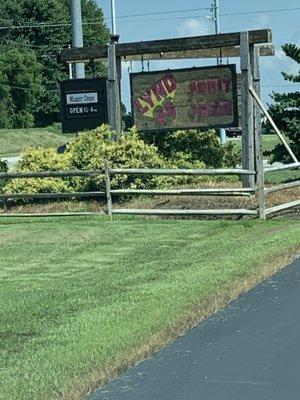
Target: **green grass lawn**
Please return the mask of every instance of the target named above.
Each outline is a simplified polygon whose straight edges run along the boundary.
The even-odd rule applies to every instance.
[[[273,150],[276,145],[280,143],[280,141],[277,135],[275,134],[271,134],[269,135],[263,135],[263,141],[262,139],[263,147],[263,152],[269,151]],[[240,136],[239,138],[235,139],[228,139],[231,140],[234,144],[234,145],[237,149],[242,150],[242,140]],[[265,154],[264,159],[268,159],[271,157],[266,155]]]
[[[293,181],[300,180],[300,169],[296,170],[287,170],[279,171],[269,172],[265,174],[265,183],[270,184],[278,184]]]
[[[281,183],[300,179],[300,170],[287,170],[283,171],[279,171],[267,173],[265,176],[265,182],[271,184],[277,184]],[[277,135],[273,134],[268,135],[263,135],[263,152],[270,151],[274,149],[274,148],[280,141]],[[237,149],[242,150],[242,142],[241,137],[237,139],[231,139]],[[268,159],[271,157],[264,154],[264,159]]]
[[[26,147],[31,146],[57,147],[60,145],[64,144],[74,137],[74,135],[68,135],[62,134],[57,130],[51,127],[47,128],[18,129],[0,129],[0,156],[10,156],[19,155]]]
[[[87,390],[160,346],[198,318],[208,314],[257,282],[274,272],[287,254],[295,252],[299,244],[300,224],[292,221],[215,221],[132,219],[78,218],[63,219],[1,219],[0,224],[0,388],[0,400],[26,400],[83,399]]]

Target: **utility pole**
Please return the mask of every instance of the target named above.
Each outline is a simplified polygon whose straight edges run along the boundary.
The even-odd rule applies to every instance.
[[[71,17],[72,33],[72,48],[83,48],[83,38],[82,21],[81,0],[70,0]],[[84,63],[80,62],[75,62],[75,78],[85,78],[85,70]]]
[[[116,15],[115,0],[111,0],[111,12],[112,28],[112,32],[111,30],[112,35],[116,35]]]
[[[219,0],[214,0],[213,7],[213,19],[215,26],[215,32],[216,34],[220,34],[220,23],[219,6]],[[217,59],[217,65],[220,65],[221,63],[221,61],[219,57]]]
[[[212,14],[213,14],[212,19],[215,25],[215,32],[217,35],[221,33],[220,28],[220,23],[219,4],[219,0],[213,0],[215,1],[211,4],[211,8]],[[220,140],[222,144],[226,144],[226,132],[224,128],[220,128],[219,132],[220,136]],[[221,55],[220,53],[220,57],[217,58],[217,65],[221,65],[222,63]]]

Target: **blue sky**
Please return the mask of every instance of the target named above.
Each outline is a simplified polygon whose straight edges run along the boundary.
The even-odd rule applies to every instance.
[[[297,70],[297,65],[285,57],[281,49],[281,45],[288,42],[300,44],[300,5],[299,0],[267,0],[263,2],[258,0],[247,1],[227,0],[219,0],[221,17],[221,32],[231,32],[264,28],[271,28],[273,32],[273,39],[276,49],[276,55],[272,57],[261,57],[262,95],[264,102],[270,102],[269,93],[273,91],[283,92],[294,89],[283,80],[280,72],[284,70],[291,73]],[[120,35],[120,42],[141,41],[186,36],[191,36],[214,33],[214,25],[207,17],[210,13],[209,9],[193,11],[187,11],[193,9],[209,8],[211,1],[207,0],[153,0],[149,1],[135,0],[115,0],[116,4],[117,24],[117,30]],[[150,63],[150,70],[169,68],[176,68],[214,64],[213,60],[187,60],[183,61],[162,61]],[[122,100],[129,109],[130,99],[128,65],[124,64],[122,80]],[[98,4],[103,10],[108,25],[110,28],[110,0],[97,0]],[[171,13],[158,15],[125,17],[134,14],[154,13],[167,11]],[[141,62],[135,62],[132,71],[137,72],[141,70]],[[221,15],[227,14],[251,12],[264,11],[259,13],[232,15]],[[272,10],[299,8],[298,10],[273,12]],[[229,62],[238,63],[237,59],[233,59]]]

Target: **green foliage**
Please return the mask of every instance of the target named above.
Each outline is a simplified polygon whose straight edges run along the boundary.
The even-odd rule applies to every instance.
[[[235,167],[240,161],[240,153],[231,142],[227,143],[225,146],[220,143],[215,131],[209,130],[211,131],[202,132],[195,130],[180,130],[172,133],[152,133],[142,134],[142,136],[146,142],[156,145],[160,153],[166,158],[173,161],[174,164],[180,164],[182,159],[185,158],[190,166],[195,165],[200,162],[208,167],[216,168],[225,167]]]
[[[275,103],[269,107],[269,111],[280,131],[286,135],[293,151],[297,158],[300,158],[300,92],[298,91],[282,94],[273,92],[271,96]],[[293,161],[282,144],[278,144],[269,154],[272,162],[279,161],[288,163]],[[287,56],[299,64],[300,64],[300,47],[292,44],[287,44],[281,47]],[[300,82],[300,71],[296,74],[288,74],[281,72],[285,80],[296,83]],[[265,133],[273,133],[272,127],[268,124],[264,127]]]
[[[41,79],[42,81],[41,70],[41,65],[37,60],[35,52],[29,49],[25,52],[19,48],[12,45],[0,45],[0,75],[1,83],[0,90],[1,104],[0,109],[1,113],[0,124],[0,128],[15,128],[32,127],[34,120],[34,113],[38,103],[38,99],[42,92]]]
[[[57,56],[62,47],[67,47],[71,42],[71,36],[69,0],[3,0],[0,5],[0,26],[30,25],[39,24],[61,24],[57,26],[34,27],[25,29],[4,29],[0,31],[0,44],[18,48],[23,57],[29,52],[34,52],[38,62],[42,67],[42,85],[43,89],[36,98],[38,102],[35,108],[34,116],[38,124],[45,126],[59,120],[60,116],[59,107],[59,81],[68,78],[68,67],[57,62]],[[104,21],[103,13],[94,0],[82,0],[82,11],[84,20],[97,20],[99,24],[84,25],[84,35],[85,45],[100,44],[107,43],[109,33]],[[104,67],[90,64],[87,67],[87,74],[102,75],[105,71]],[[36,65],[32,64],[30,69],[32,72],[36,69]]]
[[[3,160],[0,159],[0,172],[7,172],[8,170],[8,166],[7,161]]]
[[[157,147],[142,140],[134,128],[124,134],[117,143],[114,139],[114,133],[108,125],[103,125],[99,128],[81,133],[78,138],[70,142],[65,153],[59,155],[54,149],[36,148],[29,148],[23,153],[17,169],[23,171],[68,170],[72,169],[87,170],[103,170],[106,159],[110,167],[115,168],[197,168],[231,166],[236,164],[236,152],[233,148],[233,144],[221,146],[214,132],[180,131],[170,134],[166,143],[163,154],[158,151]],[[43,192],[88,191],[103,189],[105,185],[104,171],[96,177],[90,178],[83,178],[19,179],[12,180],[5,186],[5,191],[9,193],[15,192],[19,193],[24,192],[34,193]],[[111,178],[111,188],[151,188],[200,182],[211,178],[181,176],[175,177],[162,177],[147,175],[138,176],[130,175],[116,175]]]
[[[7,172],[8,170],[8,166],[7,162],[0,159],[0,172]],[[6,183],[6,180],[2,179],[0,179],[0,193],[2,189]]]
[[[43,148],[27,148],[22,154],[17,169],[18,171],[27,172],[43,171],[52,170],[52,171],[67,170],[70,168],[70,154],[58,154],[55,149],[49,148]],[[38,179],[32,178],[26,179],[13,179],[8,182],[4,189],[5,193],[38,193],[61,192],[66,192],[71,191],[75,184],[75,181],[67,178],[40,178]]]
[[[138,135],[134,129],[124,134],[119,142],[113,140],[114,134],[107,125],[104,125],[94,130],[81,133],[78,139],[72,142],[69,146],[67,151],[71,156],[71,167],[77,169],[103,169],[105,159],[109,162],[110,167],[117,168],[156,168],[163,167],[165,162],[162,157],[158,154],[157,149],[152,145],[146,144]],[[136,188],[145,186],[152,187],[157,185],[157,178],[148,176],[137,177],[133,176],[118,175],[112,178],[111,186],[120,188],[125,187]],[[85,189],[96,189],[99,185],[103,185],[104,177],[102,173],[98,178],[89,180]]]
[[[98,169],[103,171],[104,161],[107,159],[111,167],[136,168],[158,168],[164,166],[164,160],[159,155],[156,148],[143,142],[137,134],[135,130],[129,132],[118,142],[113,140],[113,133],[106,124],[94,130],[83,133],[67,147],[67,151],[62,154],[58,154],[55,149],[49,148],[29,148],[22,153],[20,161],[17,168],[18,171],[45,171],[50,170],[54,171],[63,170],[78,169],[91,170]],[[100,173],[96,178],[67,178],[13,179],[6,185],[4,189],[6,193],[39,193],[95,190],[104,189],[104,173]],[[119,188],[126,187],[135,188],[147,186],[148,187],[156,187],[160,182],[157,177],[147,176],[138,177],[123,175],[119,175],[112,178],[111,185]]]

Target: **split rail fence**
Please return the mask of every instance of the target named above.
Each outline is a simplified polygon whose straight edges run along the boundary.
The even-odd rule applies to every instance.
[[[35,199],[100,198],[106,199],[107,207],[107,214],[111,217],[116,214],[166,216],[191,216],[202,215],[219,216],[234,215],[259,217],[261,219],[265,219],[272,214],[294,207],[300,206],[300,200],[298,200],[267,208],[266,198],[268,194],[283,190],[300,187],[300,180],[269,187],[265,187],[264,180],[266,173],[291,169],[300,169],[300,162],[290,164],[270,167],[266,169],[260,168],[256,170],[236,169],[138,169],[110,168],[106,161],[104,170],[98,170],[84,171],[80,170],[64,171],[22,172],[16,172],[0,173],[0,179],[13,179],[46,178],[95,177],[104,173],[105,177],[105,190],[67,193],[38,193],[0,194],[0,201]],[[143,195],[158,196],[253,196],[257,193],[257,209],[251,209],[238,208],[232,209],[145,209],[113,208],[113,196],[138,196]],[[232,188],[209,188],[151,189],[111,189],[111,177],[117,175],[134,175],[173,176],[177,175],[188,176],[220,176],[237,175],[241,177],[248,176],[255,176],[256,183],[254,187]],[[62,213],[34,214],[0,213],[0,216],[59,216],[82,215],[94,215],[101,214],[105,212],[66,212]]]

